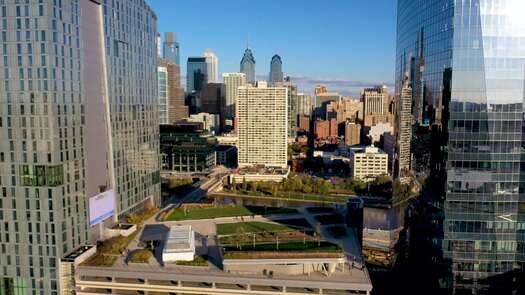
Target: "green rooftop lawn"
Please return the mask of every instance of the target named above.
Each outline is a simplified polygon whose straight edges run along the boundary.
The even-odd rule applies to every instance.
[[[193,261],[176,261],[175,265],[188,266],[208,266],[208,262],[207,257],[206,255],[202,256],[195,256]]]
[[[242,247],[237,247],[233,246],[223,247],[224,251],[224,259],[248,259],[260,257],[261,258],[279,258],[288,256],[291,258],[298,257],[296,258],[305,257],[320,257],[324,255],[331,257],[338,257],[343,255],[342,249],[337,245],[327,242],[322,241],[320,243],[312,241],[308,241],[304,244],[303,241],[279,243],[278,248],[276,243],[255,244],[255,245],[247,243],[242,245]]]
[[[165,218],[166,221],[174,221],[198,219],[205,219],[225,217],[260,215],[273,214],[296,213],[296,209],[278,208],[268,207],[268,208],[252,206],[217,206],[219,207],[197,208],[187,208],[189,209],[177,208],[173,209]]]
[[[238,222],[240,223],[235,223],[217,224],[217,233],[220,235],[227,235],[243,233],[270,232],[289,231],[294,230],[289,227],[285,225],[271,223],[259,222]]]

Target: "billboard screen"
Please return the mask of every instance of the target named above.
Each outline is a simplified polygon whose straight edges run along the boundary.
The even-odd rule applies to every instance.
[[[109,190],[94,196],[89,199],[89,218],[90,226],[93,226],[97,224],[114,215],[115,211],[115,195],[114,190]]]

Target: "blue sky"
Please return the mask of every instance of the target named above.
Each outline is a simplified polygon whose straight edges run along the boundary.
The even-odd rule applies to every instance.
[[[274,54],[279,54],[283,60],[283,71],[297,83],[301,92],[311,92],[316,83],[324,83],[331,89],[347,94],[357,94],[360,88],[379,83],[391,84],[394,78],[395,52],[395,0],[186,0],[147,0],[158,16],[158,32],[175,31],[181,47],[181,61],[185,75],[185,62],[188,56],[200,56],[206,48],[211,48],[220,59],[220,72],[239,72],[239,63],[248,42],[253,51],[256,59],[256,73],[263,79],[268,75],[270,60]]]

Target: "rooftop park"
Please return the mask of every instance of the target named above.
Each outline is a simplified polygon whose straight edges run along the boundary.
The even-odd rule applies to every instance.
[[[334,244],[324,241],[319,234],[312,230],[298,230],[281,224],[258,222],[240,222],[242,223],[224,224],[217,225],[217,230],[219,237],[219,243],[222,248],[225,259],[267,259],[290,258],[327,257],[342,257],[343,253],[341,248]]]
[[[249,216],[260,215],[285,214],[292,214],[297,213],[297,210],[288,208],[265,207],[261,206],[251,206],[229,205],[199,204],[184,204],[181,206],[173,209],[166,213],[163,219],[167,221],[195,220],[200,219],[207,219],[227,217]]]
[[[341,178],[333,177],[328,180],[321,178],[305,174],[298,174],[290,173],[288,178],[279,183],[273,182],[243,181],[239,184],[234,180],[230,183],[224,185],[224,193],[218,193],[220,194],[256,197],[265,198],[277,198],[291,200],[299,200],[314,201],[326,203],[345,203],[348,197],[354,195],[379,197],[396,202],[402,201],[411,197],[412,185],[392,181],[391,177],[387,176],[380,176],[370,182],[366,182],[351,178]]]

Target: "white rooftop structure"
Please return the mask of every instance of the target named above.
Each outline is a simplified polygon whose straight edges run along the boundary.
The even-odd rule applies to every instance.
[[[195,253],[195,234],[192,229],[191,225],[179,225],[171,227],[166,237],[165,244],[162,254],[162,258],[163,262],[186,261],[193,261]]]

